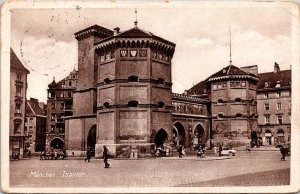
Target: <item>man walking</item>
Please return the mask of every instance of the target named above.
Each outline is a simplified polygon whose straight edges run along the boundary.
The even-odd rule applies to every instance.
[[[103,168],[109,168],[110,165],[108,164],[109,150],[105,147],[107,146],[103,146],[104,151],[103,149],[103,155],[105,167]]]
[[[88,148],[86,152],[86,156],[85,161],[85,163],[87,159],[89,163],[90,162],[91,156],[90,148]]]
[[[285,146],[282,146],[280,149],[280,151],[282,155],[281,160],[285,161],[286,151]]]

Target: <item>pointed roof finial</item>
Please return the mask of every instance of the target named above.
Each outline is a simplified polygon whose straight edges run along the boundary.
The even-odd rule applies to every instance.
[[[138,23],[137,18],[137,9],[135,9],[135,20],[134,25],[136,28]]]
[[[231,30],[229,25],[229,29],[230,43],[230,65],[232,65],[231,51]]]
[[[55,77],[54,75],[53,80],[55,83]]]

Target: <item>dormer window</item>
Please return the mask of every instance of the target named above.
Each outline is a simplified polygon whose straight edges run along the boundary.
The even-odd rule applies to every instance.
[[[281,98],[281,92],[277,92],[276,95],[276,97]]]
[[[265,83],[265,87],[270,87],[270,82],[266,81]]]
[[[138,76],[129,76],[128,78],[128,82],[138,82]]]
[[[274,87],[281,87],[281,81],[278,80],[276,83],[276,86]]]

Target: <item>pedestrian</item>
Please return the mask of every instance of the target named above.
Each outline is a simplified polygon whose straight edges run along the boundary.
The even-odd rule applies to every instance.
[[[180,158],[182,158],[182,145],[180,145],[178,149],[179,157]]]
[[[89,163],[90,162],[91,156],[90,148],[87,148],[85,161],[85,163],[87,159]]]
[[[44,151],[41,151],[40,156],[40,160],[46,159],[44,157]]]
[[[109,168],[110,164],[108,164],[109,151],[106,146],[103,146],[103,155],[105,167],[103,168]]]
[[[218,157],[218,154],[217,147],[214,147],[213,149],[215,157]]]
[[[249,154],[251,152],[250,145],[248,145],[247,144],[246,149],[248,152]]]
[[[198,157],[202,158],[203,156],[203,151],[201,146],[199,146],[198,148],[197,159]]]
[[[280,149],[280,151],[282,155],[281,160],[285,161],[286,151],[285,146],[282,146]]]
[[[222,155],[221,153],[222,151],[222,147],[220,143],[219,148],[219,157],[223,156]]]
[[[56,149],[54,152],[54,157],[56,161],[58,158],[58,153]]]
[[[182,149],[182,156],[186,157],[184,156],[186,156],[185,148],[183,144]]]
[[[28,153],[29,159],[31,157],[31,153],[30,149],[28,149]]]

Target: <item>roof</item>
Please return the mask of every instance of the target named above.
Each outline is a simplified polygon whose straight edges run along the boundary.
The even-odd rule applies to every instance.
[[[209,77],[210,78],[219,77],[229,75],[251,75],[256,76],[256,75],[246,72],[239,68],[233,65],[230,65],[222,69],[216,73]]]
[[[25,68],[19,59],[16,55],[12,48],[10,48],[10,64],[11,68],[13,68],[19,71],[23,71],[23,72],[28,74],[30,73],[28,69]]]
[[[45,113],[45,111],[39,106],[39,102],[36,100],[27,100],[27,102],[25,106],[26,117],[27,116],[39,116],[37,115],[42,116],[40,115],[46,116]]]
[[[187,89],[187,94],[190,95],[194,95],[207,94],[207,89],[206,80],[202,81],[195,85],[191,88],[188,91]]]
[[[95,25],[89,27],[79,31],[74,34],[77,39],[83,35],[90,34],[88,33],[96,34],[100,35],[104,37],[108,37],[113,35],[113,31],[103,27],[95,24]]]
[[[175,44],[156,35],[148,31],[143,30],[137,27],[133,27],[135,28],[132,28],[123,32],[121,32],[118,34],[107,38],[99,41],[100,42],[95,43],[95,44],[106,41],[112,38],[155,38],[159,40],[172,46],[175,46]]]
[[[281,87],[291,86],[291,70],[282,70],[284,71],[275,72],[277,73],[273,72],[260,73],[258,74],[259,80],[258,85],[258,89],[265,89],[265,82],[269,82],[270,84],[268,88],[274,88],[276,85],[278,80],[279,82],[280,80]]]

